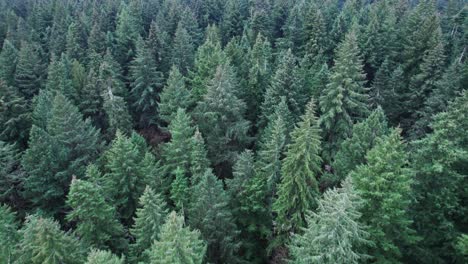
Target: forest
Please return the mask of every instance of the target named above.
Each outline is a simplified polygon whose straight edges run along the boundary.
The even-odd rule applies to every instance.
[[[468,3],[464,0],[0,0],[0,264],[242,264],[246,263],[299,264],[411,263],[448,264],[468,263]]]

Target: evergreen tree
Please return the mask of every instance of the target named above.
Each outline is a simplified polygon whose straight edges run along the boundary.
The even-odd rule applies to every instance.
[[[129,114],[127,105],[125,101],[122,97],[114,95],[110,88],[105,95],[104,93],[104,99],[103,108],[106,114],[107,119],[108,123],[108,137],[111,138],[115,135],[118,130],[125,134],[129,135],[132,130],[132,120],[130,114]]]
[[[18,149],[15,144],[9,144],[0,140],[0,203],[6,203],[14,205],[21,201],[19,198],[21,194],[21,183],[23,179],[24,175],[24,170],[20,167],[21,157],[21,153]]]
[[[316,4],[310,4],[307,8],[307,12],[305,16],[304,23],[305,47],[303,48],[305,53],[306,54],[312,57],[316,57],[329,50],[327,46],[329,41],[328,38],[328,34],[326,30],[326,22],[323,14],[320,8],[317,7]]]
[[[171,185],[171,198],[177,210],[182,211],[182,212],[186,209],[189,202],[189,184],[184,170],[179,167],[178,166],[174,172],[173,171],[174,179]]]
[[[282,162],[281,173],[281,181],[278,186],[278,196],[273,205],[273,211],[277,214],[276,219],[276,231],[279,236],[278,241],[280,246],[287,238],[287,233],[291,231],[297,231],[305,225],[305,214],[307,211],[315,208],[318,191],[317,177],[321,170],[320,168],[322,160],[319,155],[321,148],[320,130],[315,112],[315,104],[312,99],[307,105],[305,113],[291,134],[291,142],[287,148],[286,156]]]
[[[140,1],[131,0],[128,6],[123,2],[122,2],[119,13],[117,16],[116,23],[115,35],[116,39],[116,58],[120,64],[124,69],[125,73],[131,60],[134,56],[136,52],[135,46],[135,42],[140,36],[142,30],[141,11],[141,5]]]
[[[125,262],[124,256],[119,258],[119,257],[115,255],[108,251],[100,250],[92,250],[88,255],[87,259],[85,263],[86,264],[124,264]]]
[[[27,100],[25,100],[23,96],[18,93],[17,89],[11,86],[7,86],[5,82],[0,81],[0,121],[3,125],[0,129],[0,139],[10,142],[18,142],[21,147],[26,146],[28,136],[31,123],[31,118],[30,107]]]
[[[404,149],[404,145],[401,139],[399,129],[394,129],[389,135],[381,137],[370,151],[368,151],[366,156],[367,164],[360,165],[349,175],[353,180],[357,193],[363,198],[362,217],[362,222],[369,227],[368,231],[371,239],[376,246],[368,247],[368,254],[372,256],[379,262],[397,262],[401,257],[401,250],[403,246],[407,246],[417,241],[415,233],[411,228],[411,219],[407,213],[411,200],[411,185],[413,181],[413,174],[412,170],[408,168],[408,156]]]
[[[84,175],[86,165],[95,159],[101,146],[99,140],[99,131],[92,126],[89,120],[83,120],[78,108],[73,105],[62,95],[59,92],[54,98],[48,116],[42,117],[45,122],[45,127],[40,127],[34,124],[30,132],[29,147],[25,152],[22,158],[22,164],[28,175],[24,180],[25,195],[32,200],[34,204],[50,212],[59,211],[64,202],[63,200],[68,188],[72,175],[79,177]]]
[[[98,73],[94,69],[90,69],[87,75],[86,79],[86,83],[82,89],[79,94],[78,106],[81,112],[86,118],[90,118],[96,127],[104,128],[103,125],[104,121],[103,120],[105,114],[103,108],[103,99],[100,94],[100,87],[98,77]]]
[[[238,260],[238,250],[240,245],[237,239],[239,233],[229,206],[229,198],[227,194],[223,189],[222,182],[208,169],[201,178],[197,185],[193,188],[191,201],[192,201],[189,212],[189,220],[190,226],[200,230],[202,236],[208,245],[207,252],[207,257],[208,261],[216,263],[236,263]]]
[[[79,240],[68,233],[63,232],[57,222],[49,218],[45,218],[35,215],[27,216],[24,227],[20,230],[21,240],[18,247],[18,251],[22,254],[19,256],[18,263],[33,264],[59,264],[61,263],[80,264],[85,257],[85,252]]]
[[[235,95],[238,89],[233,79],[234,78],[232,70],[228,64],[217,67],[216,75],[207,88],[208,89],[203,101],[199,102],[194,112],[194,118],[197,122],[203,135],[204,135],[208,144],[208,154],[213,164],[218,165],[224,162],[229,162],[233,161],[236,151],[242,148],[244,144],[248,142],[247,132],[249,128],[249,122],[243,118],[246,108],[246,104]]]
[[[163,224],[166,218],[167,213],[167,205],[160,195],[156,193],[153,189],[147,186],[143,194],[139,200],[139,204],[141,207],[137,209],[135,218],[134,219],[135,224],[130,231],[135,238],[135,243],[130,246],[131,250],[131,256],[136,260],[141,260],[145,257],[143,253],[145,250],[150,248],[153,241],[157,240],[159,234],[160,228]]]
[[[68,99],[72,101],[76,101],[77,97],[77,92],[74,88],[72,84],[71,68],[71,64],[66,54],[62,54],[60,58],[53,55],[52,58],[50,65],[49,63],[46,85],[46,89],[53,94],[59,92],[65,96]]]
[[[169,124],[174,119],[177,112],[178,108],[188,110],[192,103],[191,98],[190,91],[186,87],[185,83],[185,79],[177,67],[173,66],[170,71],[166,86],[165,86],[160,95],[160,101],[158,105],[160,118],[164,121]]]
[[[0,244],[0,261],[3,263],[13,263],[16,257],[15,254],[15,248],[18,243],[20,238],[17,230],[18,228],[18,224],[16,221],[16,215],[11,209],[11,208],[5,205],[0,205],[0,240],[2,241]]]
[[[367,102],[368,98],[364,86],[365,76],[362,70],[362,63],[359,54],[359,50],[355,31],[351,31],[346,36],[343,42],[339,45],[334,66],[331,70],[330,81],[320,98],[320,107],[322,114],[320,118],[320,123],[324,130],[326,144],[324,148],[324,158],[329,161],[332,160],[342,141],[350,135],[353,123],[366,116],[368,112]]]
[[[173,42],[171,58],[171,64],[176,66],[180,70],[183,75],[187,75],[187,74],[192,67],[194,60],[194,55],[195,51],[194,50],[193,41],[191,36],[184,27],[181,23],[179,23],[174,37]]]
[[[215,77],[218,66],[224,64],[226,61],[226,56],[222,50],[217,28],[214,26],[207,27],[207,29],[205,42],[198,49],[195,56],[194,69],[191,75],[192,96],[195,102],[197,102],[201,100],[207,92],[207,88],[214,77]]]
[[[36,46],[32,44],[26,42],[22,42],[21,47],[18,53],[18,60],[14,77],[14,81],[18,89],[23,96],[27,99],[31,99],[38,92],[41,87],[41,82],[43,77],[44,71],[40,56]]]
[[[148,36],[147,40],[146,38],[147,46],[152,49],[152,53],[157,62],[159,67],[158,70],[167,76],[171,66],[170,61],[171,55],[170,57],[171,51],[171,43],[170,35],[165,31],[154,21],[151,24]]]
[[[207,152],[204,140],[197,127],[192,138],[193,145],[191,155],[191,162],[190,171],[193,176],[201,176],[210,166],[210,162],[207,156]],[[192,179],[192,184],[196,184],[195,179]]]
[[[236,36],[241,35],[244,28],[244,24],[245,18],[248,14],[248,1],[244,0],[228,0],[225,5],[223,19],[221,26],[222,37],[223,43],[227,43],[231,39]]]
[[[0,79],[7,85],[12,87],[15,83],[15,79],[14,79],[16,68],[18,57],[18,51],[10,41],[7,38],[3,43],[2,49],[0,55]]]
[[[111,248],[115,250],[120,250],[125,249],[126,242],[123,237],[124,233],[124,229],[118,220],[115,208],[106,201],[102,188],[96,184],[85,180],[73,179],[70,186],[70,190],[67,199],[67,205],[71,207],[72,211],[67,216],[68,222],[76,222],[77,224],[75,231],[80,237],[82,241],[88,245],[103,249]]]
[[[382,108],[379,107],[371,113],[368,118],[361,122],[354,125],[353,127],[351,136],[342,143],[339,150],[336,155],[333,165],[333,169],[339,180],[343,179],[353,170],[359,165],[366,163],[366,153],[375,146],[377,139],[389,133],[389,131],[384,112],[383,112]]]
[[[432,125],[433,132],[422,139],[414,142],[414,159],[412,166],[416,174],[415,179],[416,183],[414,189],[416,202],[412,211],[415,222],[414,226],[422,237],[420,244],[423,251],[413,257],[425,261],[445,261],[454,257],[454,240],[465,230],[467,206],[462,202],[466,199],[466,170],[467,136],[465,132],[468,127],[466,116],[468,112],[468,93],[465,92],[449,105],[447,111],[437,114]]]
[[[161,228],[159,239],[154,242],[147,254],[148,254],[151,264],[164,264],[169,263],[180,264],[187,263],[202,264],[206,250],[206,246],[203,241],[198,230],[191,231],[188,227],[184,227],[184,219],[182,216],[178,216],[174,211],[168,215],[164,224]]]
[[[318,202],[317,212],[312,212],[306,217],[307,227],[303,229],[303,234],[297,234],[293,236],[291,243],[288,247],[292,259],[289,263],[362,263],[368,256],[362,253],[361,245],[368,245],[371,243],[367,239],[370,235],[365,231],[365,227],[359,221],[362,214],[358,211],[362,205],[362,201],[355,191],[350,180],[346,180],[341,189],[329,189]]]
[[[136,141],[143,138],[134,132],[130,138],[118,131],[114,140],[112,141],[110,149],[105,152],[105,164],[106,172],[103,179],[105,192],[109,194],[113,199],[113,203],[117,208],[121,218],[127,222],[131,220],[137,207],[138,200],[143,192],[145,187],[153,172],[155,164],[153,155],[142,148]]]
[[[84,62],[86,57],[86,52],[85,50],[87,45],[86,40],[86,32],[84,32],[84,24],[80,21],[75,21],[69,24],[66,36],[66,52],[67,56],[71,59],[75,59],[81,62]]]
[[[137,117],[139,117],[139,125],[144,127],[156,122],[157,117],[157,103],[160,90],[161,92],[163,75],[157,70],[156,62],[152,56],[150,49],[148,49],[142,39],[140,38],[136,45],[136,55],[130,66],[131,84],[132,89],[131,94],[134,109]]]

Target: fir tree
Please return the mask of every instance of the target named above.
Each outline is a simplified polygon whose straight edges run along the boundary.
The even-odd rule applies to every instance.
[[[312,99],[307,105],[305,114],[301,118],[301,120],[291,134],[291,142],[287,148],[286,156],[282,162],[281,173],[281,181],[278,186],[278,196],[273,205],[273,211],[277,214],[276,221],[276,231],[280,237],[278,239],[280,244],[285,242],[285,235],[290,231],[297,231],[305,225],[305,213],[309,210],[314,209],[316,205],[316,199],[318,195],[318,186],[316,178],[320,172],[320,168],[322,160],[319,155],[321,148],[320,130],[318,126],[318,121],[315,112],[315,104]]]
[[[316,57],[329,50],[327,46],[329,41],[328,38],[328,34],[326,30],[326,24],[324,16],[320,8],[317,8],[316,4],[312,4],[307,7],[307,12],[305,16],[304,27],[305,42],[304,53],[312,57]]]
[[[239,242],[237,241],[238,231],[233,216],[229,207],[229,198],[227,194],[223,189],[222,182],[216,178],[210,170],[207,170],[200,180],[197,185],[193,187],[191,203],[189,214],[189,225],[201,231],[203,239],[208,242],[207,257],[208,261],[216,263],[235,263],[238,259]]]
[[[26,146],[28,136],[31,123],[31,111],[28,102],[22,95],[18,93],[17,89],[11,86],[7,86],[5,82],[0,81],[0,121],[3,125],[0,129],[0,139],[10,142],[18,142],[21,147]]]
[[[21,202],[19,198],[21,194],[21,185],[24,175],[24,170],[20,167],[21,157],[21,153],[15,144],[9,144],[0,140],[0,203],[17,204],[15,203]]]
[[[81,240],[88,245],[103,249],[111,248],[115,250],[121,250],[126,248],[126,242],[123,237],[124,233],[124,229],[118,220],[115,208],[106,201],[102,187],[92,182],[78,179],[73,179],[70,186],[70,190],[67,199],[67,205],[71,207],[72,211],[67,216],[68,222],[76,222],[77,226],[75,230],[76,234],[80,236]]]
[[[151,247],[152,242],[158,239],[160,229],[164,222],[168,213],[167,210],[167,205],[160,195],[155,192],[154,190],[147,186],[143,194],[139,200],[139,204],[141,207],[137,209],[134,221],[135,223],[131,229],[131,233],[135,238],[136,242],[130,246],[131,250],[131,256],[136,260],[141,260],[145,258],[143,252]]]
[[[178,166],[172,174],[174,175],[174,179],[171,185],[171,199],[173,202],[177,210],[183,212],[189,206],[187,206],[189,202],[189,184],[186,175],[185,171],[181,168],[179,167]]]
[[[134,109],[136,114],[139,118],[139,125],[144,127],[156,122],[157,117],[157,107],[158,95],[162,88],[162,74],[157,69],[156,62],[153,57],[150,50],[145,45],[141,37],[136,44],[136,55],[130,66],[131,84],[132,89],[131,94]]]
[[[86,40],[86,33],[83,29],[84,25],[81,21],[75,21],[69,24],[66,36],[66,53],[70,59],[75,59],[83,62],[86,57],[86,52],[85,50],[87,45]]]
[[[125,262],[125,258],[123,257],[119,257],[115,255],[108,251],[100,250],[92,250],[88,255],[87,259],[85,263],[86,264],[124,264]]]
[[[187,31],[181,23],[179,23],[173,40],[173,44],[171,58],[171,64],[175,66],[180,70],[182,74],[186,76],[192,67],[194,60],[194,54],[195,54],[192,37]]]
[[[118,130],[125,134],[129,135],[132,130],[132,120],[128,110],[127,104],[124,99],[120,96],[114,95],[111,89],[108,89],[107,93],[104,94],[104,99],[103,108],[106,114],[108,125],[109,126],[107,131],[109,139],[115,135]]]
[[[341,189],[329,189],[318,202],[317,212],[312,212],[306,217],[307,227],[303,229],[303,233],[294,235],[290,245],[288,246],[291,257],[290,263],[362,263],[368,256],[362,253],[362,245],[367,245],[372,244],[367,239],[370,235],[365,231],[365,227],[360,222],[361,213],[359,211],[362,205],[362,201],[355,191],[350,180],[346,180]]]
[[[3,42],[3,46],[0,55],[0,78],[6,85],[13,86],[15,83],[15,79],[14,79],[18,57],[18,51],[10,41],[7,39]]]
[[[17,230],[18,228],[18,224],[16,221],[16,215],[11,209],[11,208],[5,205],[0,205],[0,240],[2,241],[0,244],[0,261],[3,263],[13,263],[16,257],[15,254],[15,248],[18,243],[20,238],[19,234]]]
[[[204,140],[197,127],[192,138],[193,145],[192,150],[190,157],[191,157],[191,162],[190,171],[193,176],[201,176],[210,166],[210,162],[207,157],[207,152]],[[196,184],[195,179],[192,179],[192,184]]]
[[[246,108],[246,104],[235,95],[238,88],[233,80],[234,76],[232,70],[229,65],[222,65],[217,68],[216,74],[207,89],[208,89],[203,101],[199,102],[194,112],[194,119],[198,122],[200,130],[205,137],[208,144],[208,154],[213,164],[218,165],[224,162],[228,162],[233,161],[235,152],[244,146],[243,145],[248,142],[247,132],[249,128],[249,122],[243,118]]]
[[[177,67],[173,66],[170,71],[166,86],[165,86],[160,95],[160,101],[158,105],[160,118],[164,121],[169,124],[174,119],[177,112],[178,108],[188,110],[191,105],[192,105],[190,91],[186,88],[184,75],[182,75]]]
[[[345,39],[338,47],[335,64],[331,70],[330,81],[320,98],[320,107],[322,114],[320,118],[320,123],[324,130],[326,144],[324,150],[325,159],[329,161],[332,160],[342,141],[350,135],[353,123],[366,116],[368,112],[367,102],[368,98],[364,86],[365,76],[362,70],[362,63],[359,54],[359,50],[355,32],[352,31],[346,35]]]
[[[147,254],[149,257],[151,264],[164,264],[169,263],[180,264],[187,263],[202,264],[206,250],[206,246],[202,239],[199,231],[197,230],[192,231],[188,227],[184,227],[184,219],[182,216],[178,216],[174,211],[168,215],[164,224],[161,228],[159,239],[154,242]]]
[[[63,232],[57,222],[49,218],[45,218],[35,215],[27,216],[24,227],[20,230],[21,240],[18,247],[18,251],[22,253],[18,260],[19,263],[32,264],[46,263],[49,264],[59,264],[61,263],[80,264],[85,257],[85,252],[79,240],[68,233]]]
[[[116,37],[116,58],[126,71],[129,64],[131,60],[134,56],[136,51],[135,48],[135,41],[139,38],[142,29],[141,24],[141,10],[140,1],[130,1],[129,5],[127,5],[123,2],[122,2],[119,13],[117,17],[115,33]]]
[[[21,47],[18,53],[18,60],[14,77],[14,81],[18,89],[23,96],[27,99],[31,99],[38,92],[41,87],[41,81],[43,77],[44,71],[40,56],[37,50],[37,47],[32,44],[26,42],[22,42]]]
[[[90,69],[87,75],[86,79],[86,83],[83,88],[79,94],[78,106],[81,112],[87,118],[89,117],[93,122],[96,127],[104,128],[102,127],[104,115],[103,104],[103,99],[100,94],[100,89],[98,77],[98,73],[94,69]]]
[[[368,164],[360,165],[349,175],[353,180],[357,193],[363,198],[362,217],[362,222],[369,227],[370,240],[374,242],[376,246],[368,247],[368,253],[378,261],[385,262],[394,262],[401,258],[401,250],[404,245],[410,245],[417,240],[415,233],[411,228],[411,219],[407,213],[411,200],[411,188],[413,174],[412,170],[407,167],[408,163],[408,156],[404,149],[404,145],[401,139],[399,129],[394,129],[390,134],[379,139],[371,150],[367,152],[366,159]]]
[[[53,94],[59,92],[65,96],[68,100],[76,101],[77,97],[77,92],[74,88],[72,84],[71,68],[71,64],[66,54],[62,54],[60,58],[56,56],[52,56],[52,60],[49,65],[47,78],[46,85],[46,89]]]
[[[170,61],[171,48],[170,47],[171,43],[170,35],[165,31],[154,21],[151,24],[148,36],[146,40],[148,48],[151,48],[153,55],[157,62],[159,66],[158,70],[167,76],[171,66]]]

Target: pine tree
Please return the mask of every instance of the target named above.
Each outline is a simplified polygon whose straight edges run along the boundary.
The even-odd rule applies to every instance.
[[[339,180],[343,180],[347,175],[359,165],[366,163],[366,153],[375,146],[377,139],[389,133],[388,125],[386,121],[385,112],[379,107],[371,113],[368,118],[359,123],[355,124],[353,127],[351,136],[342,143],[339,150],[336,155],[333,165],[333,169]]]
[[[18,57],[18,51],[10,41],[7,38],[3,43],[2,49],[0,55],[0,78],[5,84],[9,86],[13,86],[15,81],[14,77],[15,75],[16,68]]]
[[[164,264],[168,263],[181,264],[185,263],[202,264],[206,250],[206,246],[202,239],[199,231],[197,230],[192,231],[188,227],[184,227],[184,219],[182,216],[178,216],[174,211],[167,216],[165,223],[161,227],[160,235],[158,240],[154,242],[147,254],[148,254],[150,260],[149,264]]]
[[[218,165],[224,162],[229,162],[233,161],[236,151],[242,148],[244,144],[248,142],[247,132],[249,128],[249,122],[243,118],[246,108],[246,104],[235,95],[238,88],[233,80],[234,76],[231,67],[227,64],[218,67],[214,78],[206,89],[208,89],[203,101],[199,102],[194,112],[194,118],[197,122],[202,133],[206,139],[209,157],[214,165]]]
[[[195,102],[197,102],[201,100],[207,92],[207,88],[212,80],[215,76],[218,66],[224,64],[227,60],[225,55],[222,50],[217,28],[214,26],[209,26],[207,29],[205,42],[198,49],[195,56],[194,69],[192,74],[191,72],[191,77],[192,95]]]
[[[132,89],[131,90],[132,105],[134,108],[136,114],[139,118],[139,123],[142,128],[156,122],[157,116],[157,106],[158,96],[162,88],[162,80],[163,78],[162,73],[157,70],[157,65],[151,53],[150,49],[148,49],[141,38],[136,42],[136,55],[130,66],[131,84]]]
[[[180,22],[179,22],[173,41],[172,51],[171,58],[171,64],[179,69],[180,69],[181,73],[186,76],[191,68],[194,62],[194,54],[195,54],[192,37],[191,36]]]
[[[134,132],[130,138],[118,131],[114,140],[112,141],[110,149],[105,152],[105,164],[106,172],[104,176],[104,189],[114,201],[113,203],[117,208],[121,218],[126,222],[131,220],[137,207],[138,200],[142,193],[153,172],[155,164],[154,157],[146,150],[142,150],[140,145],[136,141],[143,138]]]
[[[174,179],[171,185],[171,189],[170,191],[171,195],[171,199],[173,202],[175,206],[178,211],[184,212],[188,206],[187,206],[189,202],[189,184],[186,175],[185,171],[181,168],[179,167],[178,166],[172,174],[174,175]]]
[[[0,139],[10,142],[18,142],[21,147],[26,146],[28,136],[31,123],[31,112],[29,103],[17,90],[17,89],[11,86],[7,86],[6,83],[0,80],[0,121],[3,125],[0,129]]]
[[[207,257],[208,261],[216,263],[235,263],[238,259],[238,250],[240,245],[237,239],[239,233],[229,206],[229,198],[227,194],[223,189],[222,182],[209,170],[207,170],[197,185],[193,187],[192,195],[191,199],[192,203],[189,210],[189,225],[201,231],[202,236],[208,245],[207,252]]]
[[[22,238],[18,247],[18,252],[22,253],[18,260],[18,263],[33,264],[44,264],[42,263],[53,264],[67,263],[74,264],[80,264],[85,257],[85,252],[79,240],[68,233],[63,232],[57,222],[49,218],[45,218],[35,215],[31,215],[26,218],[25,226],[19,231]]]
[[[264,96],[264,99],[261,105],[261,111],[260,128],[265,126],[270,115],[274,113],[274,109],[280,102],[282,96],[286,97],[286,102],[295,122],[302,112],[303,105],[305,105],[308,99],[307,95],[305,94],[304,87],[299,75],[299,70],[296,61],[296,59],[293,55],[290,49],[281,54],[278,66],[275,73],[272,78],[271,83]]]
[[[130,246],[131,250],[131,255],[134,260],[141,260],[145,258],[143,252],[151,247],[152,242],[158,239],[160,228],[164,222],[168,213],[166,202],[162,199],[161,195],[156,193],[153,189],[147,186],[143,194],[139,200],[139,204],[141,207],[137,209],[134,221],[135,223],[131,229],[131,233],[135,238],[135,243]]]
[[[16,257],[15,254],[15,248],[18,243],[20,238],[17,230],[18,228],[18,224],[16,221],[16,215],[11,209],[11,208],[5,205],[0,205],[0,240],[2,241],[0,244],[0,261],[3,263],[13,263]]]
[[[26,42],[22,42],[21,47],[18,53],[18,60],[14,77],[14,81],[18,89],[23,96],[27,99],[31,99],[38,92],[41,87],[41,81],[43,77],[44,71],[40,56],[35,45]]]
[[[85,264],[124,264],[125,262],[125,258],[123,257],[119,257],[115,255],[108,251],[100,250],[95,250],[93,249],[88,255],[87,259]]]
[[[335,64],[331,70],[330,81],[321,95],[319,104],[322,114],[320,118],[320,123],[324,130],[326,144],[324,148],[324,158],[329,161],[332,160],[342,141],[350,135],[353,123],[366,116],[368,112],[367,102],[368,98],[364,86],[365,76],[362,70],[362,63],[359,54],[359,50],[355,31],[352,31],[346,35],[344,40],[338,47]]]
[[[407,246],[417,241],[415,233],[410,227],[412,222],[407,212],[409,208],[411,200],[411,189],[413,173],[408,167],[408,156],[404,148],[405,147],[401,139],[399,129],[394,129],[389,135],[381,137],[370,151],[368,151],[366,156],[367,164],[360,165],[350,174],[357,192],[363,198],[362,217],[362,222],[369,227],[370,240],[374,242],[376,246],[368,247],[368,254],[374,257],[378,262],[395,262],[399,260],[401,256],[401,250],[403,246]]]
[[[47,116],[42,116],[45,127],[40,127],[34,123],[30,132],[29,147],[25,152],[22,158],[22,164],[29,177],[24,179],[25,196],[31,198],[34,204],[50,212],[59,211],[63,205],[64,195],[67,191],[72,175],[79,177],[84,175],[86,165],[95,159],[101,146],[99,140],[99,131],[92,126],[89,120],[83,120],[78,108],[73,105],[61,94],[57,93],[52,102],[50,111]]]
[[[177,112],[178,108],[189,110],[189,108],[192,104],[190,92],[186,87],[185,83],[185,79],[177,67],[173,66],[170,71],[166,86],[165,86],[160,95],[160,100],[158,105],[159,109],[159,115],[162,120],[169,124],[174,119]]]
[[[67,205],[73,209],[66,217],[69,222],[76,222],[77,225],[75,231],[80,237],[83,242],[90,246],[102,249],[107,249],[111,248],[115,250],[123,250],[126,246],[126,242],[124,238],[124,228],[118,220],[115,208],[106,201],[102,187],[92,182],[78,179],[73,179],[70,186],[70,190],[67,197]]]
[[[279,245],[287,240],[287,232],[293,231],[297,231],[305,225],[305,214],[307,211],[315,208],[318,191],[317,177],[321,170],[320,168],[322,160],[319,155],[321,150],[321,146],[320,130],[315,112],[315,104],[313,98],[307,105],[305,113],[291,134],[291,142],[287,148],[286,156],[282,162],[281,173],[281,181],[278,186],[278,196],[273,205],[273,211],[277,214],[276,221],[276,231],[279,236]]]
[[[359,222],[361,215],[359,210],[362,205],[362,201],[355,191],[350,180],[346,179],[341,189],[329,189],[318,202],[317,212],[312,212],[306,217],[307,227],[303,229],[303,233],[294,235],[290,245],[288,246],[291,257],[290,263],[302,264],[309,263],[362,263],[368,256],[362,253],[362,246],[372,244],[366,239],[370,236],[365,230],[365,226]]]
[[[468,93],[465,92],[454,101],[449,104],[447,111],[437,114],[432,125],[433,132],[422,139],[413,143],[414,154],[412,166],[416,174],[414,191],[417,202],[413,206],[412,214],[415,222],[415,227],[422,238],[419,244],[422,248],[422,252],[413,258],[424,261],[445,261],[451,259],[455,256],[453,245],[455,240],[461,233],[466,222],[466,217],[467,208],[463,201],[466,200],[466,154],[468,150],[466,144],[467,136],[465,132],[468,127],[466,116],[468,112]]]

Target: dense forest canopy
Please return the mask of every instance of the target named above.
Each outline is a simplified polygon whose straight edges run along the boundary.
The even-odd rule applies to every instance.
[[[325,263],[468,263],[468,86],[468,4],[462,0],[79,0],[0,0],[0,251],[0,264],[78,264]]]

